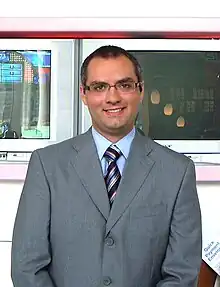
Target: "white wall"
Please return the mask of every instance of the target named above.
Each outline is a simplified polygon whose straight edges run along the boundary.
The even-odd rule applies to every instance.
[[[8,182],[0,182],[0,286],[9,287],[13,287],[10,277],[10,265],[11,259],[10,261],[11,243],[13,226],[17,208],[23,184],[22,182],[6,183]]]
[[[0,286],[9,287],[13,287],[10,277],[10,257],[12,233],[14,221],[16,213],[17,207],[21,192],[23,184],[22,182],[3,182],[3,180],[0,184]],[[198,183],[198,190],[202,212],[203,222],[203,232],[205,236],[207,236],[211,227],[210,220],[214,218],[215,222],[220,222],[220,210],[219,206],[220,200],[220,183]],[[216,287],[220,287],[220,282],[216,282]]]

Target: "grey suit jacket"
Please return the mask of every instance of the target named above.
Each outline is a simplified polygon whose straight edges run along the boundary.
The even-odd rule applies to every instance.
[[[194,166],[191,160],[159,145],[148,138],[137,134],[132,144],[131,149],[122,177],[117,196],[111,210],[110,209],[100,163],[90,129],[85,133],[67,141],[35,151],[32,155],[18,209],[14,228],[12,248],[12,279],[15,287],[94,287],[103,286],[126,287],[149,287],[196,286],[201,262],[201,221],[199,204],[197,195]]]

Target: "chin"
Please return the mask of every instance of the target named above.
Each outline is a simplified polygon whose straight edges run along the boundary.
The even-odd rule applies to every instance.
[[[122,128],[126,126],[127,124],[127,122],[121,119],[113,119],[110,121],[106,122],[106,126],[108,126],[114,128]]]
[[[132,128],[129,127],[125,125],[115,125],[113,126],[109,126],[107,127],[109,131],[110,131],[115,134],[125,134],[131,130]]]
[[[113,130],[115,131],[119,130],[117,131],[124,130],[125,129],[125,125],[124,125],[120,123],[121,124],[116,123],[118,124],[106,125],[106,128],[113,131]]]

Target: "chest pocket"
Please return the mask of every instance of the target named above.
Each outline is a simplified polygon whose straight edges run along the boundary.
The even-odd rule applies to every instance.
[[[130,214],[131,218],[136,219],[140,219],[145,217],[149,217],[162,216],[166,214],[166,208],[165,204],[161,203],[156,203],[158,204],[150,205],[141,205],[135,208],[132,208],[130,212]]]
[[[166,211],[166,205],[163,203],[156,203],[153,205],[141,205],[135,208],[133,207],[130,211],[130,217],[129,228],[132,233],[140,234],[145,235],[158,236],[159,234],[163,234],[163,230],[167,229],[168,225],[168,215]]]

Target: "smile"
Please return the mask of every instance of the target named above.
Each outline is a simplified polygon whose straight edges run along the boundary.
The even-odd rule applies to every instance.
[[[117,113],[122,111],[122,108],[118,109],[108,110],[105,112],[112,113]]]

